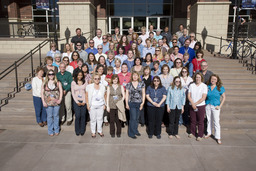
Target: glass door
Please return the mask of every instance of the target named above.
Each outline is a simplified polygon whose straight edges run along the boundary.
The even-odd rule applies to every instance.
[[[171,31],[171,18],[169,17],[160,17],[160,29],[164,30],[164,29],[167,25],[169,27],[169,31]]]
[[[146,27],[146,17],[134,17],[134,32],[141,33],[141,29],[143,26]]]
[[[149,30],[149,26],[152,25],[153,25],[154,30],[155,32],[158,27],[158,18],[156,17],[147,17],[147,22],[146,27],[148,32]]]
[[[114,31],[116,27],[119,27],[120,29],[120,18],[118,18],[110,17],[109,20],[109,32],[110,34],[114,34],[115,32]]]
[[[122,25],[121,23],[122,27],[120,29],[120,34],[124,35],[128,35],[128,31],[130,27],[131,29],[133,26],[133,18],[131,17],[125,17],[121,18],[122,20]]]

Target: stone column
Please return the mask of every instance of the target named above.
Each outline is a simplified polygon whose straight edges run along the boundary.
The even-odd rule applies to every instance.
[[[227,36],[228,23],[229,7],[231,2],[227,1],[211,2],[207,1],[209,2],[196,2],[192,7],[191,5],[190,14],[190,31],[191,31],[202,34],[204,35],[196,35],[197,40],[201,42],[204,47],[204,49],[212,50],[213,51],[218,52],[220,47],[220,41],[221,40],[210,37],[210,36],[221,37],[226,38]]]
[[[95,5],[97,9],[97,28],[98,28],[102,29],[102,33],[103,35],[107,33],[107,28],[108,30],[107,23],[106,7],[107,6],[106,3],[106,1],[99,0],[95,0]]]
[[[66,38],[65,37],[65,33],[66,29],[70,29],[71,35],[69,36],[75,36],[76,34],[75,32],[76,28],[81,28],[82,32],[87,34],[83,35],[87,38],[90,36],[94,36],[96,28],[95,27],[96,24],[95,19],[95,13],[96,9],[94,5],[94,1],[92,0],[83,0],[83,2],[80,1],[82,0],[59,0],[58,4],[59,12],[60,35],[60,39]],[[67,41],[65,40],[61,42],[59,43],[64,43]]]

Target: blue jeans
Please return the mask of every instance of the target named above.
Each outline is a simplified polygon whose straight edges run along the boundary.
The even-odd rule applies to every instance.
[[[60,107],[59,105],[57,106],[48,106],[46,109],[47,114],[47,118],[48,134],[50,135],[55,133],[59,133],[59,111]]]
[[[129,108],[130,108],[129,112],[130,116],[129,125],[128,132],[128,136],[133,137],[140,132],[138,132],[138,127],[140,112],[139,108],[141,103],[129,102]]]
[[[46,122],[47,120],[47,116],[45,108],[43,107],[42,100],[40,97],[33,96],[33,101],[36,117],[37,124],[38,123]]]
[[[75,132],[77,135],[82,134],[86,133],[85,132],[86,115],[86,104],[83,106],[78,106],[76,102],[74,101],[73,100],[73,104],[75,115]]]

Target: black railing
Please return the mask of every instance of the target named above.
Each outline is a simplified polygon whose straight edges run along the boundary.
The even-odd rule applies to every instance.
[[[39,60],[39,66],[42,66],[41,58],[42,59],[41,49],[51,41],[51,39],[46,39],[37,46],[31,50],[26,54],[24,56],[17,60],[12,64],[0,73],[0,81],[4,79],[7,76],[14,71],[15,79],[15,87],[13,91],[9,92],[5,98],[1,99],[0,110],[4,105],[8,104],[8,101],[14,97],[16,93],[20,92],[21,88],[24,87],[27,82],[30,81],[31,78],[34,77],[34,70],[33,55],[38,52]],[[19,82],[18,71],[18,67],[28,60],[30,59],[31,66],[31,72],[28,77],[26,77],[25,76],[24,81]]]
[[[256,41],[254,42],[252,41],[248,38],[239,39],[239,40],[237,44],[237,57],[234,59],[238,59],[239,63],[241,63],[248,68],[246,69],[249,70],[256,74]],[[198,35],[202,36],[202,39],[205,40],[206,37],[208,37],[220,40],[219,46],[219,50],[217,53],[217,55],[221,56],[229,57],[230,58],[234,58],[232,53],[233,51],[233,44],[232,39],[225,38],[213,36],[211,35],[206,35],[199,33],[195,33]],[[224,52],[226,51],[227,52],[227,49],[231,49],[229,50],[230,54]],[[223,45],[223,41],[225,41],[228,43],[224,45]],[[211,49],[207,49],[207,46],[205,49],[212,52]],[[216,55],[215,53],[214,56],[216,56]],[[203,42],[204,45],[204,41],[203,40]]]
[[[1,99],[0,100],[0,110],[1,112],[1,108],[7,104],[9,100],[15,97],[15,94],[19,93],[26,83],[30,81],[32,77],[36,76],[35,75],[34,58],[33,60],[34,55],[38,52],[39,64],[36,66],[41,66],[43,65],[42,60],[42,56],[41,49],[50,42],[54,40],[52,39],[45,39],[45,40],[31,50],[26,54],[24,56],[17,60],[12,64],[0,73],[0,81],[1,81],[7,76],[14,71],[15,79],[15,87],[13,91],[9,92],[5,98]],[[18,67],[28,60],[30,59],[30,65],[31,73],[28,73],[29,76],[24,78],[24,81],[19,82],[18,71]],[[66,38],[59,39],[58,41],[61,41],[65,40],[69,43],[69,39],[73,37],[66,36]],[[81,34],[84,35],[90,35],[87,37],[87,41],[90,38],[93,31],[92,32],[88,32]]]

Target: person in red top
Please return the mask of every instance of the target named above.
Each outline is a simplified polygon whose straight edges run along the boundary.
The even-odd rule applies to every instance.
[[[108,66],[107,69],[107,74],[105,80],[108,82],[108,86],[110,84],[112,75],[113,75],[113,67],[112,66]]]
[[[126,63],[123,63],[121,69],[121,73],[118,74],[119,80],[120,81],[120,85],[123,85],[124,89],[126,86],[126,84],[130,82],[131,73],[128,72],[128,67]]]
[[[201,62],[205,61],[205,59],[203,59],[204,54],[202,50],[198,50],[200,51],[197,51],[196,56],[197,57],[192,60],[193,68],[193,72],[196,73],[194,72],[199,72],[201,69]]]
[[[75,51],[72,53],[71,59],[72,57],[72,62],[70,63],[70,67],[71,65],[75,70],[78,66],[77,63],[77,59],[81,58],[80,57],[79,53]]]

